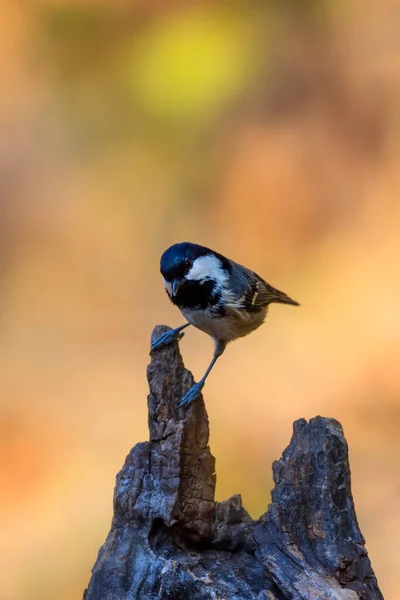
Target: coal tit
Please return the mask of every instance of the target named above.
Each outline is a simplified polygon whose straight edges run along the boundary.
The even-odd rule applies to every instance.
[[[225,350],[227,343],[252,332],[264,322],[270,302],[280,303],[298,306],[297,302],[293,300],[284,293],[272,287],[254,272],[210,249],[190,242],[183,242],[172,245],[161,256],[160,268],[166,291],[173,304],[178,307],[188,322],[181,326],[162,335],[152,346],[152,352],[173,341],[183,337],[183,329],[191,324],[211,336],[215,344],[215,351],[211,362],[202,379],[187,392],[182,399],[180,406],[187,405],[199,397],[207,377],[218,358]]]

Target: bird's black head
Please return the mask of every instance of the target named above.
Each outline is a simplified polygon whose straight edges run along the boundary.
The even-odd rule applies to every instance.
[[[226,278],[226,273],[230,268],[230,261],[221,255],[206,247],[187,242],[175,244],[166,250],[161,258],[160,270],[164,280],[166,290],[172,302],[181,308],[200,308],[205,309],[218,303],[220,296],[220,290]]]
[[[192,267],[195,260],[199,257],[214,253],[211,249],[189,242],[182,242],[173,245],[166,250],[161,257],[160,268],[161,273],[165,280],[170,282],[176,279],[182,279],[188,274]]]

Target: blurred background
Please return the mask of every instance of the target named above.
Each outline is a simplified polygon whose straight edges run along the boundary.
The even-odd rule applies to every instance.
[[[247,508],[255,518],[266,510],[272,485],[271,464],[289,443],[294,419],[320,414],[341,420],[349,445],[356,509],[371,559],[386,600],[398,599],[400,515],[400,315],[400,167],[400,2],[396,0],[227,0],[19,0],[3,0],[0,45],[0,301],[1,555],[3,600],[72,600],[81,597],[98,551],[110,527],[114,479],[132,445],[147,438],[146,374],[150,334],[155,323],[182,324],[182,316],[166,299],[158,269],[161,252],[173,242],[188,240],[210,246],[250,267],[301,303],[301,309],[273,305],[266,325],[229,348],[207,383],[205,395],[211,426],[211,448],[217,460],[217,500],[241,491]],[[211,357],[213,343],[202,333],[191,329],[180,344],[186,364],[199,379]]]

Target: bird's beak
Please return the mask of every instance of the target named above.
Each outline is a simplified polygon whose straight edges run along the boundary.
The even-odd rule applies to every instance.
[[[174,298],[177,294],[181,285],[181,282],[178,280],[174,280],[172,283],[172,295]]]

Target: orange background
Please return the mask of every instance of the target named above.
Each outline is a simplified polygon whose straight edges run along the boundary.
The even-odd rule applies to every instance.
[[[400,170],[400,4],[397,0],[268,1],[79,0],[3,0],[0,45],[0,259],[1,563],[3,567],[2,596],[3,600],[69,600],[80,598],[111,521],[114,478],[132,444],[147,439],[146,376],[150,333],[155,323],[182,324],[182,317],[166,299],[158,270],[159,256],[172,242],[188,240],[208,245],[248,266],[301,303],[301,309],[273,305],[267,323],[254,334],[230,346],[209,379],[205,391],[211,426],[211,448],[217,459],[217,499],[241,492],[246,506],[255,517],[266,509],[272,484],[271,465],[289,442],[293,419],[332,415],[342,422],[349,445],[356,509],[371,559],[386,600],[397,600],[400,482],[400,318]],[[203,333],[189,329],[181,345],[186,364],[199,379],[211,357],[212,343]]]

